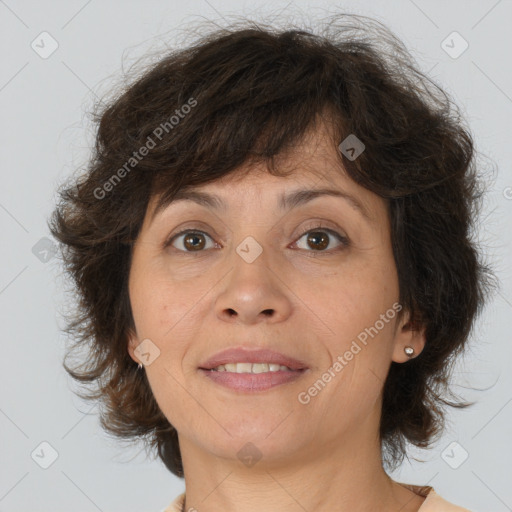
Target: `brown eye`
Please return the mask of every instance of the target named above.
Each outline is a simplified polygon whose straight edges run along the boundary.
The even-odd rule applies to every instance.
[[[187,234],[183,240],[184,245],[189,251],[189,249],[194,251],[202,249],[205,245],[204,238],[202,234]]]
[[[200,252],[206,247],[207,239],[211,239],[208,234],[198,231],[185,231],[180,233],[179,233],[172,238],[167,245],[171,245],[177,249],[184,252]]]
[[[312,231],[308,233],[307,242],[310,247],[316,250],[321,250],[326,248],[329,244],[329,236],[325,232],[319,231]]]
[[[342,249],[348,246],[348,241],[346,238],[335,231],[329,229],[317,227],[318,228],[311,229],[303,234],[296,243],[299,248],[308,250],[309,249],[313,249],[308,252],[332,252],[324,250],[329,246],[332,237],[338,241],[338,246],[331,249],[334,251]],[[306,241],[307,247],[299,247],[299,241],[306,236]]]

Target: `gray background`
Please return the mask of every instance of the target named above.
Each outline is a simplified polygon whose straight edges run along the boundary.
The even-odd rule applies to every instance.
[[[369,1],[264,1],[191,0],[186,2],[72,0],[47,2],[0,0],[1,67],[0,91],[2,159],[0,205],[2,244],[0,272],[1,350],[2,355],[0,421],[0,511],[159,511],[184,489],[183,481],[172,476],[158,460],[146,460],[142,446],[129,448],[104,434],[98,425],[97,410],[73,395],[68,377],[61,366],[65,340],[60,313],[69,303],[47,235],[46,221],[55,200],[55,189],[72,170],[85,164],[93,135],[87,115],[95,96],[103,97],[120,80],[122,69],[156,48],[180,44],[187,32],[187,24],[204,18],[226,23],[222,18],[236,13],[258,19],[269,13],[297,20],[322,18],[334,10],[370,15],[385,23],[403,39],[424,70],[429,72],[454,97],[466,115],[479,148],[499,169],[488,195],[479,236],[503,284],[479,320],[466,358],[458,367],[454,380],[465,398],[479,402],[469,410],[450,412],[449,430],[430,451],[411,450],[411,455],[426,462],[409,461],[394,477],[403,482],[432,485],[445,498],[478,512],[512,510],[512,402],[510,329],[512,313],[511,247],[512,219],[512,151],[510,123],[512,112],[512,72],[510,67],[512,0],[445,1],[397,0],[377,3]],[[467,50],[456,58],[447,54],[441,43],[455,30],[470,44]],[[58,44],[57,50],[45,59],[39,53],[51,50],[50,39],[39,34],[46,30]],[[453,54],[461,52],[463,42],[456,37],[446,40]],[[46,470],[40,466],[51,463],[52,448],[59,456]],[[470,391],[467,386],[479,387],[487,391]]]

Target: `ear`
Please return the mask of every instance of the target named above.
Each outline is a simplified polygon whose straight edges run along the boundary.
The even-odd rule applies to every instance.
[[[393,361],[399,363],[403,363],[418,356],[423,350],[426,342],[425,333],[425,326],[418,320],[411,319],[409,312],[405,312],[402,318],[396,328],[395,340],[392,358]],[[414,351],[412,356],[408,356],[405,351],[405,347],[411,347]]]
[[[130,356],[137,364],[141,362],[137,357],[135,353],[135,350],[139,343],[137,335],[130,328],[127,335],[128,343],[128,344],[127,348]]]

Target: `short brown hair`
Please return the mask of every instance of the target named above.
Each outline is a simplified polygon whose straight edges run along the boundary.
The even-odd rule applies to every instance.
[[[166,202],[181,189],[215,181],[250,161],[268,162],[270,172],[279,176],[272,157],[299,142],[321,112],[328,111],[334,121],[338,142],[353,133],[366,147],[355,161],[338,154],[347,173],[357,183],[389,201],[392,245],[399,278],[400,302],[418,325],[426,328],[426,345],[420,356],[404,364],[391,363],[384,389],[380,431],[384,460],[394,467],[405,455],[405,440],[424,448],[443,429],[443,404],[466,405],[443,399],[453,358],[463,349],[489,289],[490,268],[482,263],[473,234],[482,192],[472,138],[452,100],[414,62],[399,40],[377,22],[361,18],[338,16],[317,33],[296,27],[280,30],[254,22],[213,31],[186,48],[169,52],[105,107],[98,104],[96,145],[87,172],[60,191],[60,200],[49,222],[51,232],[61,244],[64,264],[73,281],[79,304],[66,329],[76,339],[66,357],[85,346],[88,354],[75,369],[63,364],[73,378],[90,386],[90,392],[79,396],[102,402],[101,427],[121,438],[146,437],[172,474],[184,476],[177,433],[157,405],[144,372],[139,372],[127,349],[128,334],[135,331],[127,287],[132,252],[150,199],[157,194]],[[140,160],[133,155],[143,147],[150,148]]]

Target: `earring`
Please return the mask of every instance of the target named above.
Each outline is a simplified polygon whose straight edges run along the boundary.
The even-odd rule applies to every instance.
[[[409,358],[413,356],[414,352],[414,349],[412,347],[408,346],[407,345],[404,349],[405,354],[406,354]]]
[[[138,370],[141,370],[143,365],[141,365],[143,364],[139,362],[138,366]]]

